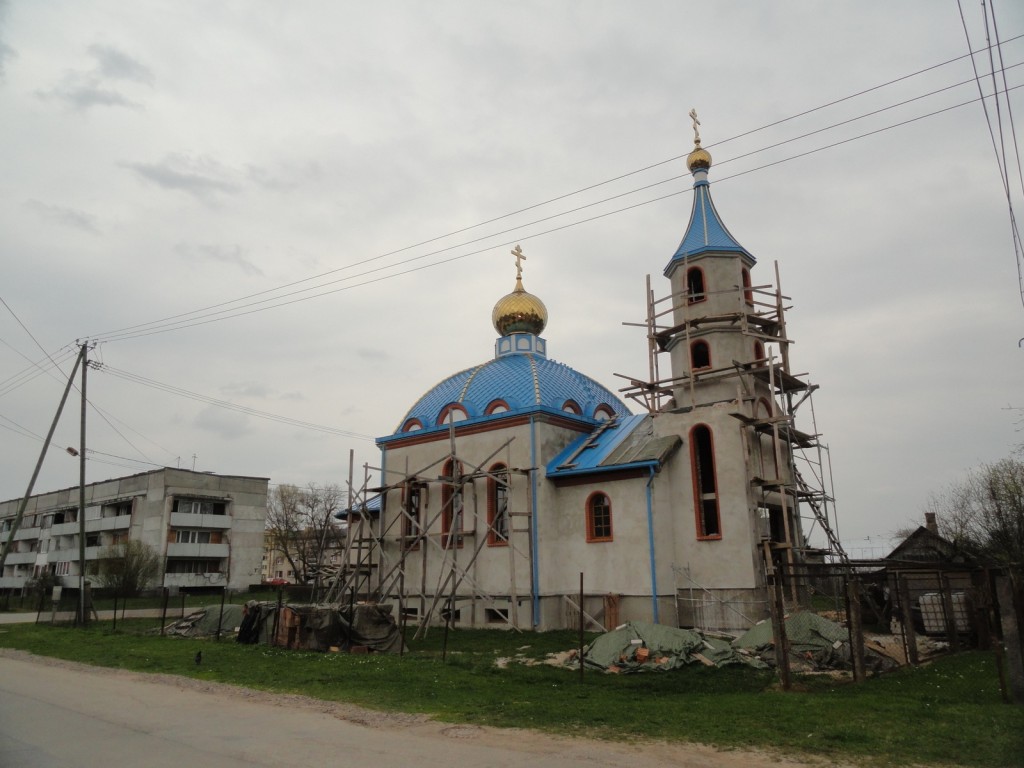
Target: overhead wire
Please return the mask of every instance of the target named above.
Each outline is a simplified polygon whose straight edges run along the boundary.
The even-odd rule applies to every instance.
[[[615,215],[692,191],[689,187],[539,232],[518,235],[515,239],[491,244],[485,247],[342,287],[323,290],[329,286],[399,267],[467,245],[486,240],[564,215],[557,214],[493,234],[372,269],[344,278],[340,278],[308,288],[255,302],[229,310],[223,310],[165,326],[101,339],[102,343],[132,339],[199,326],[269,310],[345,291],[442,265],[499,248],[505,247]],[[988,97],[982,96],[847,138],[716,179],[717,184],[745,175],[785,163],[920,121],[969,105]],[[573,209],[574,213],[631,194],[628,192]],[[649,185],[640,190],[683,178],[679,176]],[[1008,90],[1015,90],[1024,86],[1014,86]]]
[[[997,117],[999,137],[998,141],[990,112],[984,97],[984,89],[974,56],[967,22],[963,9],[961,0],[956,0],[968,50],[972,51],[971,62],[975,81],[981,97],[983,112],[988,129],[1007,203],[1014,251],[1015,265],[1018,277],[1018,290],[1022,304],[1024,306],[1024,264],[1022,264],[1022,246],[1021,235],[1016,221],[1005,154],[1005,137],[1003,132],[998,87],[993,95]],[[995,65],[992,57],[988,15],[987,9],[983,7],[983,20],[988,48],[991,73],[994,81]]]
[[[372,441],[374,437],[352,431],[304,421],[281,415],[268,412],[194,392],[172,385],[161,382],[108,365],[103,363],[99,370],[118,378],[160,391],[166,392],[249,415],[283,424],[340,436]]]
[[[126,333],[153,326],[168,327],[164,324],[220,308],[238,304],[257,297],[275,293],[395,255],[469,231],[606,185],[655,168],[686,156],[678,155],[620,175],[545,200],[496,217],[375,256],[362,259],[322,273],[261,291],[187,312],[92,335],[88,338],[114,340],[121,338],[137,338],[140,334]],[[856,92],[795,114],[708,145],[713,148],[782,124],[934,70],[971,56],[976,52],[967,53]],[[1009,43],[1024,36],[1018,35],[1004,42]],[[318,290],[314,287],[306,290]]]

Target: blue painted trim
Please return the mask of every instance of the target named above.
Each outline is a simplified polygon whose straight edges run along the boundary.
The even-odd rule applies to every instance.
[[[530,457],[531,467],[530,471],[531,485],[531,530],[532,552],[531,594],[532,626],[536,628],[540,624],[539,605],[539,565],[538,548],[539,544],[538,527],[537,482],[536,474],[538,470],[536,459],[536,425],[534,419],[531,415],[530,424]]]
[[[649,552],[651,575],[653,620],[655,624],[659,623],[658,592],[656,570],[655,537],[653,525],[652,487],[655,476],[655,470],[652,466],[646,488],[647,517],[649,538]]]
[[[618,472],[638,468],[646,468],[655,472],[660,465],[657,460],[645,460],[647,461],[633,462],[614,465],[590,467],[572,470],[564,470],[548,473],[547,477],[551,479]]]

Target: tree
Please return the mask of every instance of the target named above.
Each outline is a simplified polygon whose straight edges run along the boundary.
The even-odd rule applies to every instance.
[[[1024,567],[1024,461],[1011,457],[972,470],[962,482],[954,483],[945,490],[932,496],[925,511],[935,513],[940,534],[966,552],[978,558],[1020,568]]]
[[[137,596],[158,578],[161,562],[159,554],[149,545],[137,540],[130,540],[104,548],[90,570],[100,586],[114,589],[120,595],[126,597]]]
[[[343,528],[335,521],[334,514],[344,505],[345,495],[339,486],[331,484],[320,487],[311,484],[303,490],[293,485],[280,485],[269,496],[266,528],[271,540],[273,550],[280,553],[288,562],[298,583],[306,584],[313,579],[317,568],[323,563],[325,551],[338,547],[343,538]]]

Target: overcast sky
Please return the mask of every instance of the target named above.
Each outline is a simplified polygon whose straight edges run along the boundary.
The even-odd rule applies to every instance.
[[[526,286],[549,307],[548,353],[617,391],[623,374],[647,378],[643,330],[622,324],[644,320],[644,275],[665,295],[663,271],[689,221],[692,182],[681,158],[692,148],[691,107],[700,114],[717,209],[736,238],[757,257],[754,284],[773,282],[776,260],[791,306],[792,368],[821,386],[814,399],[818,430],[830,448],[841,535],[852,554],[882,555],[890,531],[918,520],[930,493],[1021,445],[1024,314],[1005,195],[969,57],[968,43],[956,2],[430,2],[0,1],[0,299],[0,462],[0,499],[23,494],[71,367],[75,339],[101,339],[92,355],[107,367],[89,374],[90,482],[165,465],[269,477],[275,483],[344,482],[352,449],[358,465],[380,463],[371,438],[392,433],[413,401],[445,376],[493,357],[492,305],[515,284],[511,246],[523,244]],[[70,402],[36,487],[37,492],[77,485],[79,464],[62,449],[78,443],[78,406]],[[1024,84],[1024,6],[994,3],[1009,87]],[[168,393],[169,387],[345,432],[319,432]],[[986,44],[981,4],[962,0],[972,47]],[[189,326],[141,336],[151,322],[175,317]],[[1022,216],[1021,181],[1014,163],[1010,190]],[[1024,121],[1024,97],[1011,91],[1012,116]],[[1005,99],[999,111],[1008,148],[1013,138]],[[988,56],[976,57],[980,74],[991,72]]]

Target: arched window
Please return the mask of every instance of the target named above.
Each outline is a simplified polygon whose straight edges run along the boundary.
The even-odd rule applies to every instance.
[[[438,424],[447,424],[462,421],[467,419],[468,415],[464,407],[455,403],[446,406],[441,412],[438,419]]]
[[[488,517],[488,535],[487,540],[488,546],[507,546],[509,542],[510,522],[508,505],[509,493],[509,476],[507,467],[500,463],[490,467],[487,483]]]
[[[484,412],[489,415],[494,414],[503,413],[509,411],[510,409],[507,403],[503,400],[495,400],[488,404]]]
[[[610,498],[602,492],[594,492],[587,498],[586,507],[587,541],[594,542],[612,541],[612,512]]]
[[[758,367],[765,365],[765,349],[762,341],[754,340],[754,357]]]
[[[583,412],[580,407],[574,400],[566,400],[562,407],[562,411],[568,413],[579,415]]]
[[[711,359],[710,348],[707,342],[699,339],[691,344],[691,369],[694,370],[706,369],[711,367]]]
[[[690,431],[690,442],[697,534],[697,539],[721,539],[721,531],[713,441],[711,430],[705,425],[697,425]]]
[[[447,548],[454,546],[461,547],[464,539],[460,534],[463,529],[463,504],[462,491],[463,487],[461,463],[448,459],[443,468],[441,501],[442,505],[442,547]]]
[[[686,273],[687,287],[687,303],[691,304],[700,302],[706,300],[704,273],[700,267],[690,267]]]
[[[745,303],[752,306],[754,302],[750,273],[748,269],[744,267],[741,271],[743,290],[744,288],[744,297]]]
[[[422,429],[423,427],[422,423],[418,418],[413,418],[406,421],[403,425],[401,432],[410,432]]]
[[[594,418],[599,421],[608,421],[615,417],[614,410],[608,404],[601,404],[595,409]]]
[[[402,490],[403,494],[402,503],[402,522],[401,527],[403,548],[407,550],[414,550],[419,548],[419,538],[422,532],[422,519],[426,486],[418,481],[410,480],[403,485]]]

